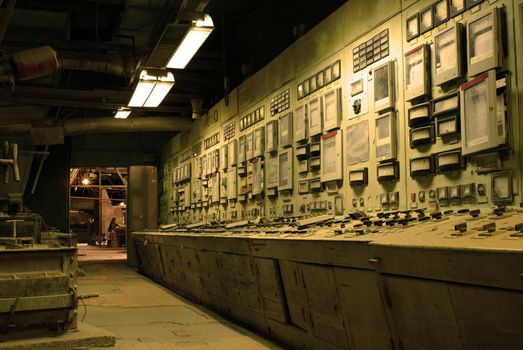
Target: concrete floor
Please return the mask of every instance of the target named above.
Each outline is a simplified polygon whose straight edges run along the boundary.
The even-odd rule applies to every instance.
[[[140,350],[193,349],[280,349],[282,348],[257,335],[222,318],[201,306],[189,302],[125,266],[125,255],[121,250],[93,247],[80,247],[80,266],[85,272],[87,276],[79,278],[78,289],[80,295],[99,294],[98,298],[85,300],[85,308],[79,304],[79,321],[84,317],[84,322],[109,331],[117,337],[116,347],[110,349]]]

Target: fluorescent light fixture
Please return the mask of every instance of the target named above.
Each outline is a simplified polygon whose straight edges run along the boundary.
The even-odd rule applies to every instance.
[[[164,70],[152,70],[154,71],[143,70],[140,75],[139,81],[128,105],[130,107],[158,107],[167,94],[175,83],[175,80],[173,74]]]
[[[126,119],[130,114],[131,113],[131,109],[123,107],[119,107],[114,117],[117,119]]]
[[[192,24],[184,37],[169,60],[168,64],[166,66],[167,68],[184,69],[192,58],[214,29],[212,18],[208,15],[204,14],[202,19],[194,20]]]

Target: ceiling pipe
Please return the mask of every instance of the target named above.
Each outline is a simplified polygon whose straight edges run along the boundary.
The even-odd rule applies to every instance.
[[[192,120],[185,118],[163,117],[145,117],[141,118],[122,119],[108,118],[76,119],[65,120],[64,125],[64,135],[67,136],[92,133],[131,132],[185,131],[191,128]]]
[[[61,68],[65,70],[75,70],[90,71],[126,77],[130,77],[133,73],[138,60],[136,58],[126,57],[120,55],[110,54],[90,54],[70,52],[62,51],[58,55]]]
[[[63,124],[63,132],[64,136],[99,133],[117,133],[140,132],[165,132],[184,131],[190,129],[192,124],[191,120],[186,118],[164,117],[148,117],[125,119],[105,118],[83,118],[66,120]],[[32,123],[27,122],[0,126],[0,133],[29,133],[34,128],[40,128],[45,129],[45,126],[33,126]],[[57,127],[48,127],[52,129]]]

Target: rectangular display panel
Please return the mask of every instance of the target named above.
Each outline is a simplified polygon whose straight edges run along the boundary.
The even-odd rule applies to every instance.
[[[287,190],[291,190],[293,186],[293,162],[292,149],[287,149],[280,152],[278,160],[278,170],[279,174],[278,189],[281,191]]]
[[[369,161],[369,135],[368,120],[364,120],[364,121],[354,124],[347,126],[347,161],[348,165],[352,165]]]
[[[247,134],[245,140],[245,148],[246,160],[249,160],[253,158],[253,150],[254,136],[254,132],[251,132]]]
[[[309,121],[308,125],[309,127],[309,135],[312,137],[320,134],[323,132],[322,123],[322,116],[321,99],[317,98],[311,100],[308,105]]]
[[[437,26],[449,20],[450,13],[449,12],[449,5],[448,0],[440,0],[434,3],[434,25]]]
[[[503,130],[503,125],[498,125],[498,120],[496,94],[496,75],[494,69],[479,76],[475,79],[461,86],[461,111],[462,143],[463,154],[465,155],[493,148],[499,146],[497,134],[500,126]]]
[[[394,108],[395,97],[394,90],[394,63],[395,62],[391,61],[377,67],[373,70],[374,82],[374,108],[375,112],[378,112]]]
[[[461,54],[461,37],[462,25],[457,22],[455,26],[437,35],[434,40],[435,52],[435,56],[433,61],[435,74],[434,79],[434,84],[439,85],[447,83],[461,77],[463,73]]]
[[[405,81],[405,100],[410,101],[425,96],[429,94],[429,84],[430,70],[427,65],[427,47],[425,44],[417,47],[405,54],[405,72],[406,76]]]
[[[209,182],[209,186],[211,202],[214,203],[218,203],[220,200],[220,173],[215,173],[210,177]]]
[[[337,88],[323,95],[323,123],[325,131],[329,131],[340,127],[342,109],[341,105],[341,88]]]
[[[407,19],[406,24],[407,41],[409,41],[419,36],[420,35],[419,20],[419,15],[417,12],[416,14],[412,16]]]
[[[415,105],[411,107],[408,111],[408,123],[409,127],[416,127],[424,125],[430,123],[431,119],[430,103],[425,103],[423,104]]]
[[[393,163],[378,164],[377,167],[377,178],[379,182],[395,180],[399,178],[399,167],[398,162],[391,162]]]
[[[267,175],[267,188],[273,188],[278,187],[279,179],[279,173],[278,166],[279,162],[278,155],[276,154],[269,154],[266,159]]]
[[[309,181],[307,180],[303,180],[305,181],[300,181],[298,184],[298,193],[301,194],[307,194],[309,191]]]
[[[309,160],[307,159],[303,160],[298,161],[298,173],[303,174],[303,173],[307,173],[309,170]]]
[[[499,28],[499,10],[495,8],[488,13],[483,15],[478,18],[467,23],[467,35],[468,43],[467,47],[468,59],[468,69],[469,75],[476,75],[487,70],[500,67],[502,62],[502,40]]]
[[[228,166],[231,167],[236,165],[238,160],[238,140],[232,140],[232,141],[228,143]]]
[[[421,127],[410,130],[410,147],[415,148],[434,143],[435,139],[434,134],[434,125],[430,125]]]
[[[201,157],[202,165],[202,176],[205,177],[209,174],[208,170],[207,155],[205,155]]]
[[[307,138],[307,105],[303,105],[295,109],[294,116],[294,124],[293,122],[294,130],[294,142],[304,142]]]
[[[465,10],[465,0],[449,0],[449,11],[450,17],[454,17],[464,12]]]
[[[437,136],[442,137],[447,137],[455,135],[460,132],[459,123],[459,116],[449,116],[447,117],[438,118],[437,122],[436,127]]]
[[[260,127],[254,131],[253,150],[253,157],[258,157],[263,156],[264,152],[264,144],[265,127]]]
[[[368,168],[362,168],[364,169],[353,170],[349,172],[349,182],[350,186],[358,186],[367,185],[368,183]]]
[[[438,116],[452,114],[459,112],[460,107],[459,100],[459,92],[453,93],[439,98],[434,100],[433,105],[433,115]]]
[[[219,164],[220,166],[220,170],[224,170],[227,169],[228,165],[228,145],[224,145],[220,147],[220,160]]]
[[[461,150],[451,150],[453,151],[442,152],[436,155],[436,161],[437,171],[442,172],[453,171],[462,169],[463,165],[462,161]]]
[[[271,120],[273,121],[269,121],[266,125],[266,151],[268,152],[272,152],[277,151],[278,147],[278,121],[276,120]]]
[[[375,134],[376,144],[376,159],[379,161],[393,159],[396,157],[396,126],[395,115],[392,111],[388,113],[376,118],[376,130]]]
[[[434,173],[434,162],[432,156],[425,157],[415,158],[410,160],[410,173],[411,177],[423,176],[430,175]]]
[[[508,204],[512,202],[514,197],[512,179],[512,174],[509,172],[502,172],[500,173],[494,173],[492,176],[492,201],[497,204]]]
[[[239,137],[238,148],[238,162],[241,163],[245,162],[246,160],[246,135],[243,135]]]
[[[343,170],[342,144],[343,140],[342,135],[342,130],[337,130],[322,136],[321,141],[321,145],[322,153],[329,156],[322,157],[321,174],[321,181],[324,182],[342,180]]]
[[[287,113],[286,115],[282,116],[279,120],[279,131],[280,133],[279,138],[280,136],[279,141],[280,147],[284,148],[290,146],[292,143],[293,130],[292,123],[293,120],[292,113]]]
[[[264,173],[261,159],[257,159],[253,160],[253,167],[252,174],[253,178],[252,187],[252,193],[253,195],[257,195],[261,194],[264,190]]]
[[[432,7],[430,7],[425,9],[420,12],[420,33],[422,34],[432,29],[434,25],[433,18],[433,11]]]

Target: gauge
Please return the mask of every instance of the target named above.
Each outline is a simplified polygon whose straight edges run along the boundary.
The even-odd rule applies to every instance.
[[[449,0],[449,11],[450,17],[454,17],[461,13],[465,11],[465,0]]]
[[[411,17],[407,19],[406,26],[407,37],[407,41],[409,41],[419,36],[420,32],[419,27],[419,14],[416,14]]]
[[[364,199],[365,198],[360,198],[359,201],[360,207],[364,207],[365,202]]]
[[[484,184],[478,184],[477,187],[477,192],[479,196],[485,196],[486,194],[486,189]]]
[[[425,191],[420,191],[419,190],[418,195],[419,202],[424,203],[425,201]]]
[[[422,34],[432,29],[434,24],[433,19],[433,11],[432,7],[430,7],[420,12],[420,17],[419,22],[420,33]]]
[[[431,189],[430,191],[429,189],[429,197],[430,199],[434,199],[436,198],[436,194],[435,190]]]
[[[353,207],[357,207],[357,203],[358,203],[356,198],[355,197],[352,201],[352,203]]]
[[[449,19],[449,11],[448,0],[439,0],[441,1],[437,1],[434,5],[434,25],[437,26],[445,22]]]

